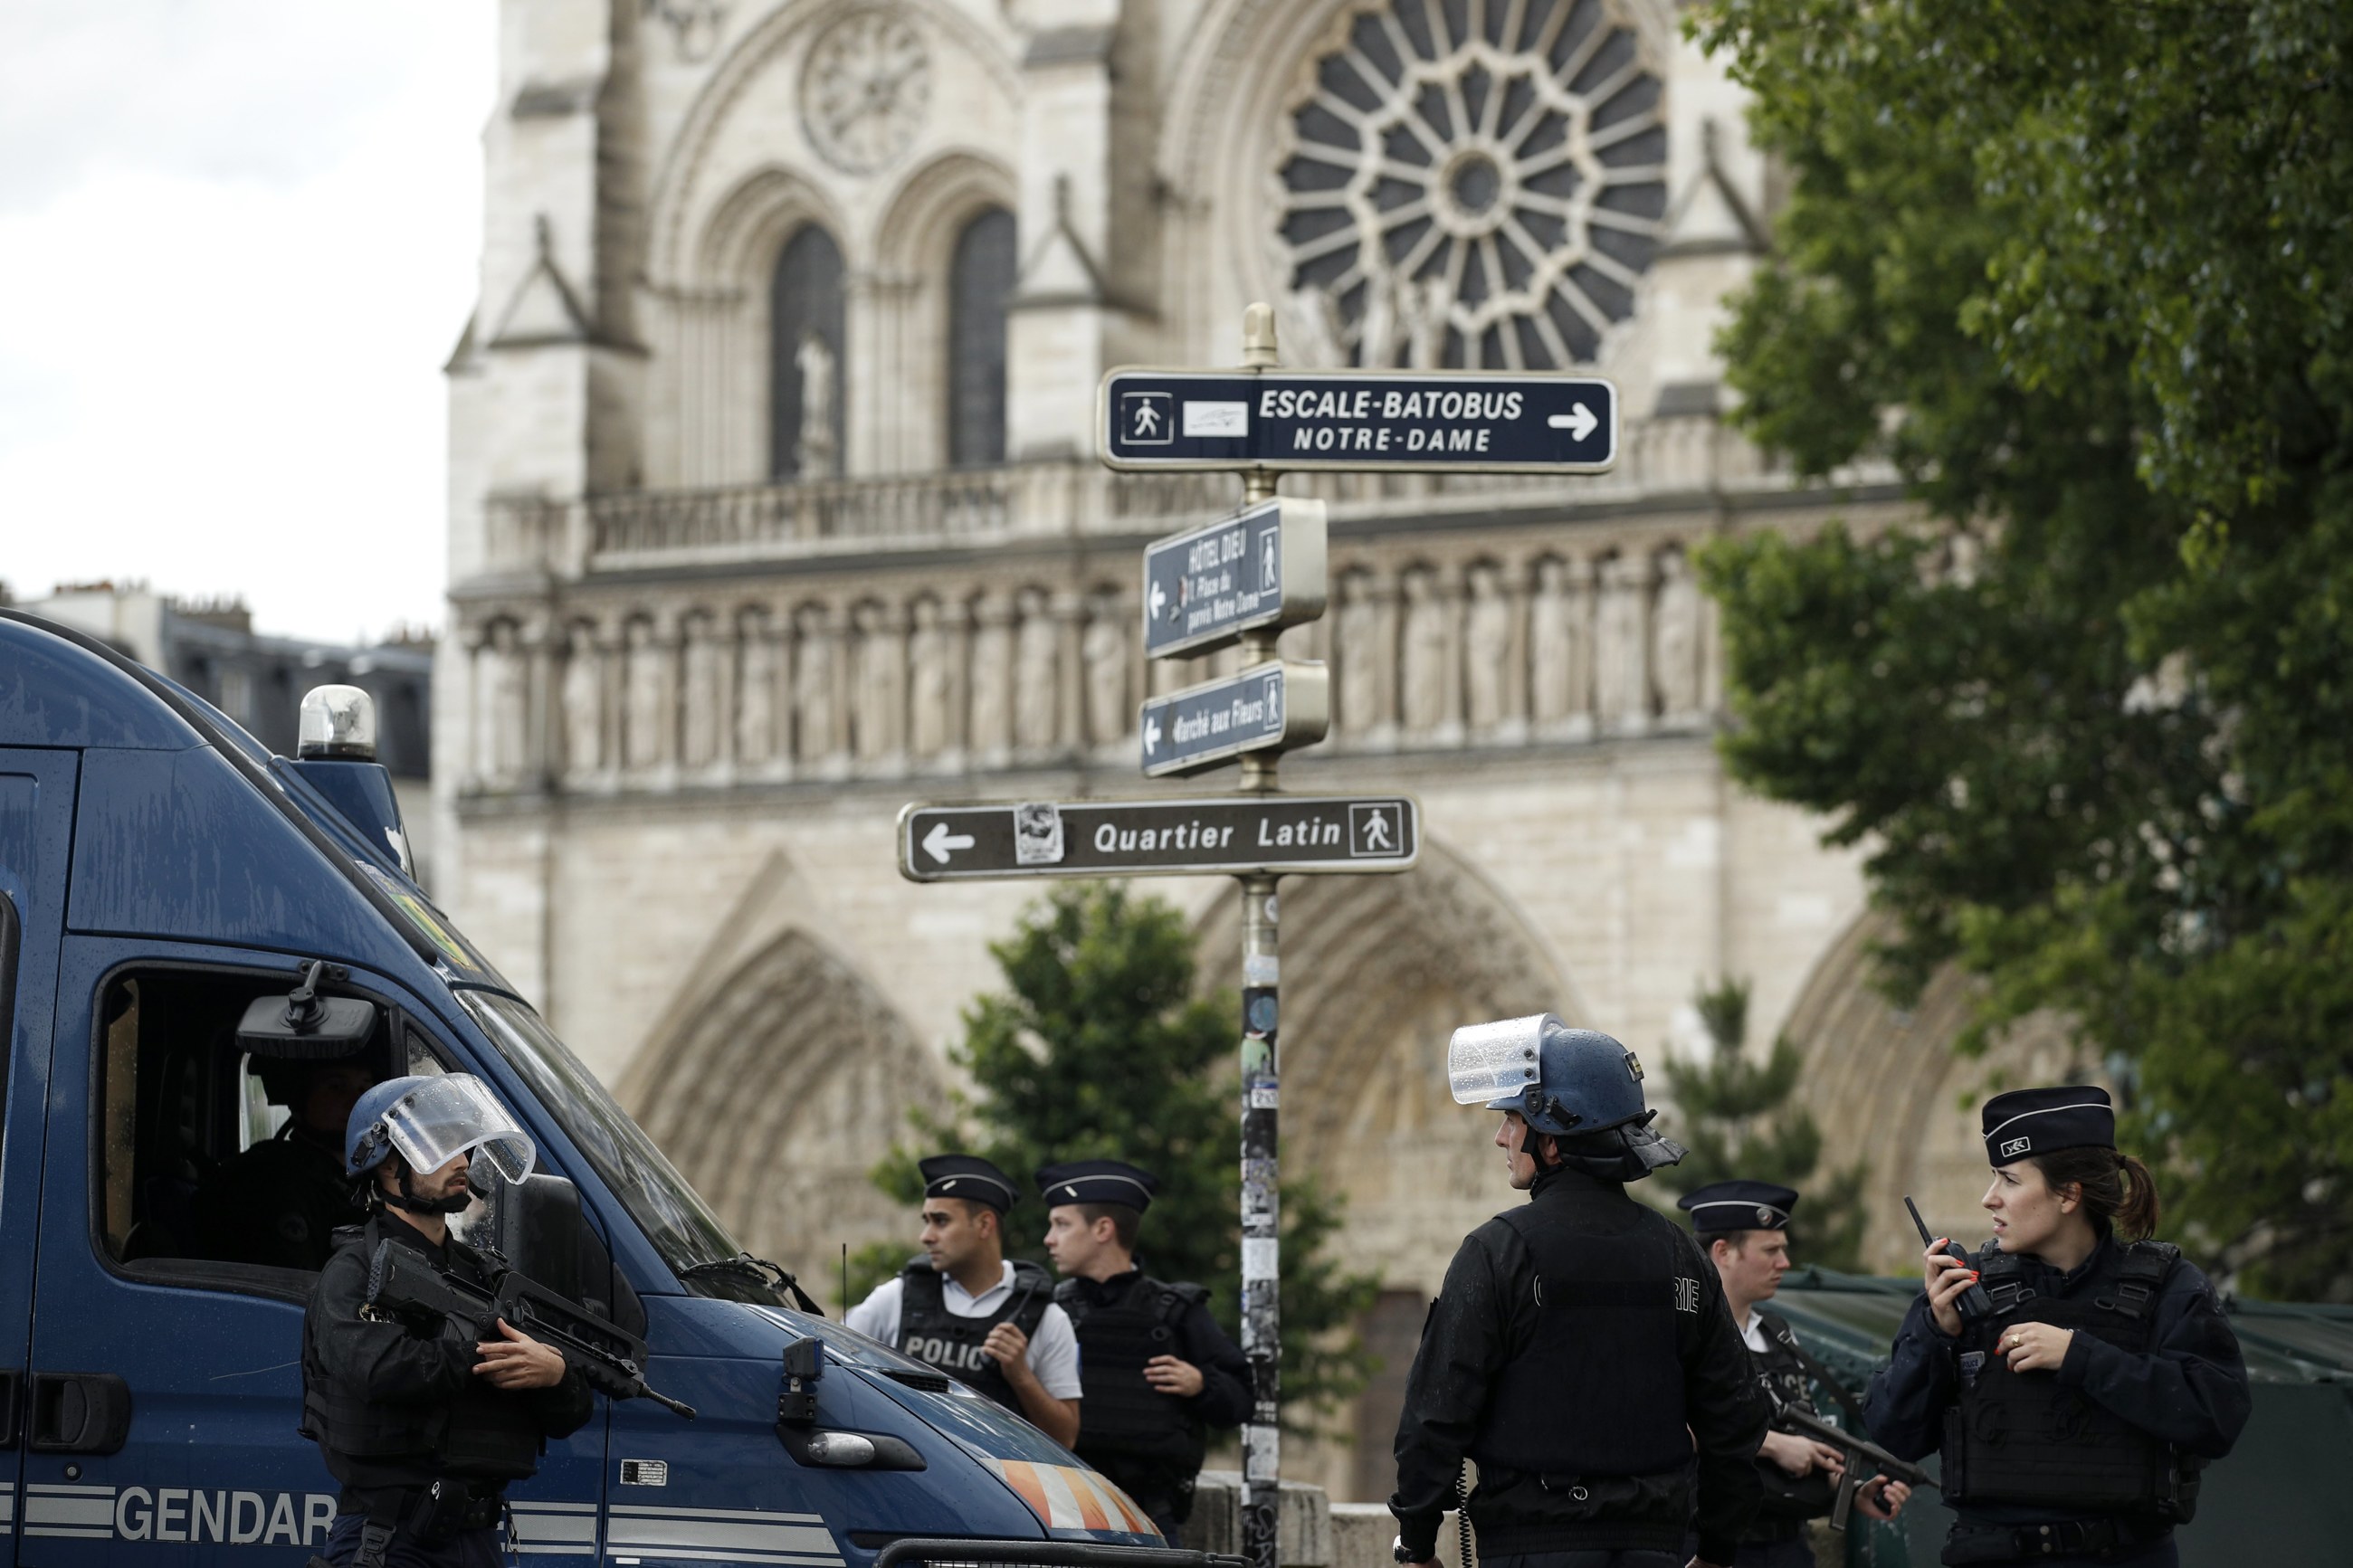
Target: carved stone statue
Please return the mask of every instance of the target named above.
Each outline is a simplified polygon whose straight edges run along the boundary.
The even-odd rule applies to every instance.
[[[1425,568],[1408,572],[1404,580],[1406,604],[1403,645],[1402,720],[1405,729],[1415,733],[1429,733],[1451,722],[1455,717],[1451,679],[1454,636],[1450,605],[1440,595],[1434,575]]]
[[[1058,703],[1056,647],[1058,629],[1049,609],[1048,596],[1042,590],[1024,588],[1018,597],[1013,702],[1016,742],[1024,749],[1045,749],[1055,745],[1058,736]]]
[[[1130,618],[1115,597],[1106,595],[1092,605],[1082,645],[1086,683],[1089,740],[1099,745],[1117,742],[1131,731],[1133,713],[1127,696],[1130,650],[1127,628]]]
[[[903,751],[903,714],[905,703],[905,654],[896,621],[886,605],[870,603],[860,605],[853,615],[858,636],[857,699],[854,715],[857,756],[869,763],[899,754]]]
[[[722,734],[723,696],[721,680],[721,648],[709,616],[697,614],[686,623],[682,654],[684,694],[681,761],[689,768],[705,767],[719,760]]]
[[[1398,283],[1399,326],[1405,337],[1409,367],[1419,370],[1435,370],[1441,365],[1451,300],[1445,279],[1439,276]]]
[[[1380,618],[1370,572],[1356,571],[1343,575],[1338,585],[1339,606],[1335,632],[1338,684],[1337,721],[1349,738],[1362,742],[1388,720],[1382,699],[1381,672],[1384,653],[1380,635]]]
[[[1514,695],[1509,682],[1513,607],[1505,595],[1497,566],[1482,562],[1473,566],[1469,574],[1471,600],[1465,625],[1466,673],[1472,726],[1482,731],[1492,731],[1518,715],[1509,710]]]
[[[626,760],[630,768],[655,768],[670,760],[671,737],[677,716],[671,680],[670,650],[660,643],[650,620],[632,620],[627,637],[627,701],[625,718]]]
[[[1636,730],[1646,724],[1650,713],[1648,611],[1649,579],[1646,560],[1630,553],[1611,559],[1602,571],[1596,637],[1597,715],[1605,725]]]
[[[972,684],[970,750],[984,756],[1002,754],[1011,744],[1013,658],[1010,605],[993,596],[979,601],[974,609],[976,623],[970,667]]]
[[[839,748],[835,700],[835,636],[826,606],[813,604],[802,606],[796,616],[797,640],[794,687],[797,758],[807,765],[832,757]]]
[[[1584,562],[1571,563],[1548,556],[1539,563],[1529,615],[1530,666],[1534,717],[1538,725],[1555,726],[1590,709],[1591,643],[1588,622],[1590,567]]]
[[[1652,639],[1652,678],[1662,714],[1683,720],[1700,710],[1700,647],[1701,595],[1697,582],[1681,551],[1670,549],[1661,558]]]
[[[514,622],[501,620],[477,651],[477,758],[482,780],[493,788],[512,788],[524,782],[528,767],[528,670]]]
[[[736,757],[739,762],[752,766],[768,763],[778,754],[776,714],[777,648],[766,613],[756,609],[746,611],[738,620],[738,655],[735,718]]]
[[[934,756],[947,750],[951,743],[949,722],[953,680],[947,632],[942,622],[941,605],[935,598],[924,597],[914,602],[909,647],[911,721],[910,750],[917,756]]]
[[[604,679],[602,652],[597,646],[596,626],[582,621],[571,628],[566,646],[561,692],[565,766],[568,775],[576,779],[593,776],[603,765]]]
[[[805,331],[794,357],[800,382],[800,423],[797,450],[798,477],[806,480],[829,479],[836,473],[833,408],[836,355],[815,328]]]

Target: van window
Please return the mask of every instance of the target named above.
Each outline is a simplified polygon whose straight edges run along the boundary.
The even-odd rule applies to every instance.
[[[5,1127],[9,1073],[8,1065],[13,1051],[16,984],[20,929],[15,904],[5,893],[0,893],[0,1127]]]
[[[341,1170],[342,1128],[353,1102],[393,1064],[396,1014],[380,1004],[377,1032],[355,1055],[338,1060],[292,1060],[256,1055],[240,1046],[236,1028],[248,1005],[259,996],[284,994],[290,976],[158,967],[111,976],[100,1012],[94,1154],[101,1206],[96,1240],[110,1261],[133,1273],[227,1286],[287,1287],[284,1270],[316,1271],[331,1250],[332,1229],[362,1216]],[[415,1056],[434,1059],[420,1034],[403,1026],[399,1066],[416,1071]]]

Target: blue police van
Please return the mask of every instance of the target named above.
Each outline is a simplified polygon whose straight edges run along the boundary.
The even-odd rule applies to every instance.
[[[470,1072],[490,1085],[537,1145],[538,1171],[506,1194],[498,1234],[518,1268],[598,1310],[647,1342],[646,1384],[696,1409],[691,1421],[647,1400],[609,1401],[511,1493],[518,1557],[590,1568],[892,1568],[901,1563],[1203,1564],[1203,1554],[1169,1550],[1124,1495],[1024,1421],[923,1365],[795,1305],[789,1284],[741,1255],[723,1226],[596,1080],[413,881],[389,777],[370,760],[364,694],[306,702],[302,756],[275,757],[204,700],[86,637],[0,610],[0,1018],[8,1046],[0,1084],[0,1568],[220,1563],[299,1567],[327,1538],[337,1490],[301,1426],[300,1325],[314,1274],[222,1258],[194,1209],[205,1174],[269,1134],[268,1042],[240,1026],[257,1002],[287,996],[317,964],[321,994],[367,1004],[354,1044],[372,1076]]]

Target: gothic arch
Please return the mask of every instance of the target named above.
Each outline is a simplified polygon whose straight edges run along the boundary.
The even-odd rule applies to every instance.
[[[886,422],[888,441],[881,455],[885,466],[898,471],[922,471],[947,467],[951,449],[948,376],[952,258],[960,236],[968,223],[993,207],[1014,212],[1018,206],[1018,180],[1011,167],[976,149],[957,149],[938,155],[913,171],[892,194],[871,240],[878,293],[892,306],[879,314],[879,339],[874,352],[892,370],[885,379],[895,405],[934,410],[931,419],[902,417]]]
[[[941,1069],[876,988],[846,960],[813,935],[796,928],[780,935],[678,1013],[679,1024],[640,1056],[622,1089],[648,1133],[665,1150],[746,1247],[815,1279],[840,1247],[902,1236],[907,1217],[867,1180],[882,1149],[876,1133],[892,1126],[900,1107],[936,1096]]]
[[[1961,1057],[1951,1048],[1969,1020],[1972,983],[1956,968],[1939,971],[1913,1008],[1899,1009],[1874,987],[1873,948],[1893,931],[1889,916],[1869,910],[1853,921],[1813,967],[1782,1030],[1805,1055],[1800,1095],[1825,1134],[1825,1165],[1867,1161],[1865,1261],[1888,1273],[1915,1271],[1918,1249],[1902,1200],[1912,1194],[1932,1225],[1982,1229],[1976,1203],[1986,1184],[1986,1163],[1978,1132],[1977,1105],[2003,1084],[2079,1081],[2090,1069],[2060,1019],[2041,1016],[2025,1020],[1980,1057]]]
[[[1442,1068],[1451,1029],[1464,1023],[1547,1011],[1579,1020],[1585,1008],[1546,942],[1512,900],[1465,858],[1426,838],[1418,868],[1398,876],[1297,877],[1283,883],[1280,898],[1282,942],[1282,1142],[1288,1169],[1310,1171],[1347,1199],[1346,1250],[1354,1266],[1377,1270],[1390,1287],[1434,1290],[1447,1260],[1422,1244],[1430,1235],[1460,1235],[1494,1211],[1500,1198],[1488,1120],[1451,1101]],[[1240,894],[1227,891],[1198,920],[1203,984],[1231,986],[1240,973]]]

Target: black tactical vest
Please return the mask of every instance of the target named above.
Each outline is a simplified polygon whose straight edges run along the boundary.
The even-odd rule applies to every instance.
[[[1835,1487],[1819,1468],[1802,1477],[1792,1477],[1777,1463],[1760,1455],[1755,1464],[1766,1490],[1754,1539],[1792,1539],[1789,1531],[1778,1525],[1830,1515],[1835,1500]],[[1760,1310],[1755,1314],[1767,1349],[1761,1353],[1750,1352],[1752,1368],[1773,1399],[1810,1415],[1820,1415],[1811,1398],[1810,1370],[1788,1321]]]
[[[304,1423],[299,1432],[318,1441],[330,1473],[345,1479],[343,1458],[413,1459],[445,1476],[472,1479],[508,1480],[533,1476],[545,1444],[542,1426],[524,1398],[471,1377],[457,1395],[439,1405],[396,1405],[367,1399],[363,1391],[327,1367],[319,1351],[316,1333],[306,1325],[302,1355]],[[364,1226],[335,1231],[338,1255],[356,1246],[368,1257],[386,1237],[385,1225],[401,1223],[378,1216]],[[453,1240],[447,1248],[450,1268],[482,1285],[495,1287],[496,1277],[477,1253]],[[445,1321],[442,1335],[459,1338],[464,1331]]]
[[[1154,1389],[1144,1378],[1145,1364],[1164,1354],[1189,1360],[1177,1336],[1178,1324],[1191,1308],[1208,1300],[1206,1289],[1193,1283],[1167,1284],[1145,1277],[1133,1283],[1120,1301],[1100,1306],[1091,1303],[1079,1279],[1061,1280],[1054,1297],[1071,1319],[1080,1348],[1084,1417],[1076,1450],[1092,1463],[1113,1459],[1162,1469],[1173,1479],[1197,1476],[1206,1454],[1206,1426],[1190,1413],[1189,1402]]]
[[[1989,1247],[1977,1258],[1983,1282],[1998,1310],[1993,1318],[1967,1323],[1957,1352],[1961,1385],[1958,1400],[1946,1412],[1942,1450],[1943,1495],[1952,1503],[2029,1505],[2084,1514],[2137,1513],[2174,1521],[2189,1520],[2196,1503],[2196,1467],[2165,1443],[2060,1384],[2053,1371],[2012,1373],[1997,1344],[2003,1329],[2017,1323],[2045,1322],[2094,1337],[2132,1354],[2147,1354],[2155,1336],[2154,1301],[2179,1253],[2168,1244],[2141,1242],[2105,1246],[2092,1273],[2066,1298],[2040,1296],[2027,1284],[2022,1260]]]
[[[991,1329],[1008,1321],[1032,1340],[1053,1297],[1045,1269],[1031,1261],[1016,1261],[1011,1289],[1007,1301],[990,1315],[965,1317],[946,1310],[943,1274],[920,1258],[903,1270],[898,1346],[901,1352],[945,1373],[1018,1413],[1018,1399],[997,1363],[982,1347]]]
[[[1504,1367],[1469,1453],[1483,1471],[1515,1471],[1545,1479],[1648,1476],[1682,1470],[1694,1452],[1686,1425],[1683,1358],[1697,1336],[1702,1262],[1678,1227],[1617,1189],[1594,1187],[1529,1204],[1498,1217],[1520,1235],[1532,1255],[1530,1288],[1540,1314],[1534,1335]],[[1711,1277],[1703,1288],[1721,1290]]]

